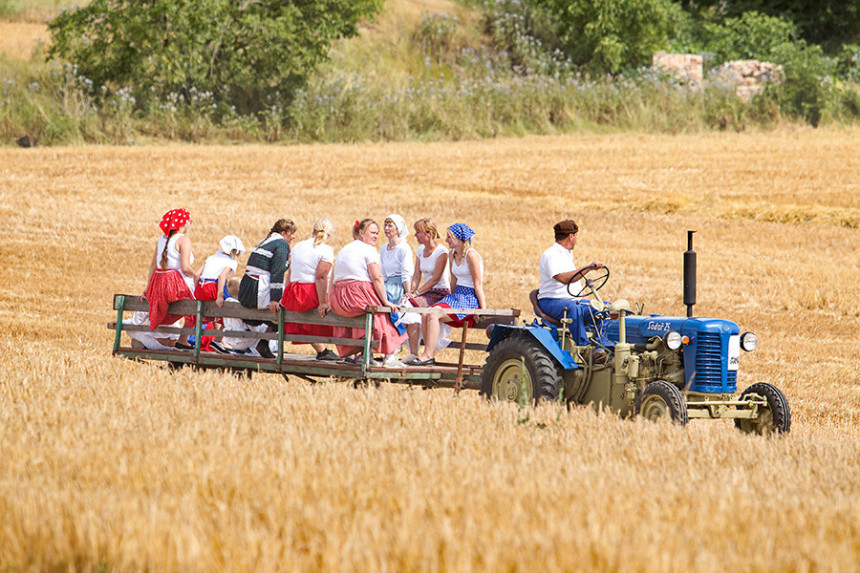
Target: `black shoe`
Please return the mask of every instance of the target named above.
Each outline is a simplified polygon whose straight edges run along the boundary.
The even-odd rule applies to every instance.
[[[275,355],[271,351],[269,348],[268,341],[264,339],[261,339],[256,348],[259,353],[263,358],[270,359],[274,359]]]
[[[336,361],[341,360],[340,356],[335,353],[329,349],[325,349],[316,355],[316,360],[325,361]]]
[[[435,358],[431,358],[422,361],[417,357],[413,359],[405,362],[404,363],[409,366],[428,366],[435,365]]]
[[[183,350],[193,350],[194,347],[185,343],[180,342],[176,342],[174,345],[175,350],[176,349]]]
[[[210,347],[217,352],[225,354],[232,354],[232,351],[221,345],[223,344],[216,341],[210,342]]]

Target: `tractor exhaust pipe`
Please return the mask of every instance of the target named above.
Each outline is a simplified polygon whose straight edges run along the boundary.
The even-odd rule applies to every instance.
[[[687,309],[687,317],[689,318],[693,316],[692,306],[696,304],[696,254],[693,250],[693,234],[697,231],[687,230],[687,236],[688,244],[683,256],[683,302]]]

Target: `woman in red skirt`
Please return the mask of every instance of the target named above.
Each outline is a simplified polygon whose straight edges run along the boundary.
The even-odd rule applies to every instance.
[[[388,301],[381,271],[381,259],[376,247],[379,231],[379,225],[371,219],[365,219],[354,224],[353,233],[354,241],[345,246],[338,254],[333,269],[333,286],[330,299],[331,307],[337,314],[347,317],[354,317],[363,315],[367,306],[387,307],[395,311],[399,310],[395,304]],[[372,340],[379,341],[378,351],[386,355],[392,355],[407,338],[406,334],[399,334],[388,314],[376,314],[373,318],[373,325],[371,335]],[[334,335],[338,337],[361,338],[364,333],[363,329],[344,327],[334,327]],[[362,352],[360,347],[338,345],[337,349],[340,355],[346,357]],[[355,357],[349,361],[359,361]]]
[[[316,308],[320,317],[324,317],[329,308],[328,301],[329,278],[334,260],[334,250],[324,242],[331,236],[332,224],[328,218],[319,218],[314,224],[311,237],[295,245],[291,251],[291,260],[289,270],[289,282],[285,288],[281,303],[286,310],[294,312],[305,312]],[[332,328],[324,325],[286,323],[284,329],[286,334],[330,337],[333,333]],[[339,356],[316,341],[310,344],[317,353],[316,360],[340,360]],[[292,344],[302,344],[296,341]]]
[[[184,299],[193,299],[193,291],[199,275],[191,266],[194,261],[191,242],[186,233],[190,222],[190,213],[184,209],[175,209],[165,213],[159,225],[163,233],[159,239],[151,262],[147,288],[144,295],[149,304],[149,314],[150,330],[155,330],[159,325],[176,323],[181,315],[168,314],[168,307],[173,302]],[[170,339],[158,339],[162,344],[173,345],[174,341]]]

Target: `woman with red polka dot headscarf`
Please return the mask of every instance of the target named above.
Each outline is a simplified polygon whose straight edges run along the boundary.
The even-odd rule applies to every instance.
[[[163,233],[159,239],[150,265],[148,285],[144,296],[149,303],[150,331],[163,324],[173,324],[182,316],[167,314],[169,304],[182,299],[193,299],[193,292],[200,273],[192,268],[194,260],[191,243],[186,233],[190,222],[190,213],[184,209],[174,209],[165,213],[159,225]]]

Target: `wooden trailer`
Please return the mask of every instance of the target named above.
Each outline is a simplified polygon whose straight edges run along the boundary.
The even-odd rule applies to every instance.
[[[437,360],[435,365],[392,368],[374,364],[371,360],[372,352],[379,344],[369,338],[374,313],[389,313],[387,308],[367,307],[365,315],[347,319],[331,312],[323,319],[315,310],[302,313],[280,310],[276,315],[268,310],[248,309],[235,302],[225,302],[221,309],[212,301],[183,300],[170,305],[170,314],[196,316],[195,328],[159,326],[155,333],[194,335],[195,344],[192,350],[155,350],[133,347],[129,338],[122,332],[149,331],[149,325],[137,325],[124,322],[130,312],[148,311],[148,303],[136,295],[114,294],[113,307],[117,313],[116,320],[107,326],[115,332],[113,354],[136,360],[167,362],[174,366],[227,369],[235,371],[277,373],[287,378],[291,375],[313,382],[328,378],[364,380],[380,380],[441,387],[480,389],[482,365],[464,364],[465,350],[486,351],[486,343],[471,343],[467,341],[468,327],[462,327],[459,342],[453,342],[442,354],[458,351],[456,363]],[[278,340],[274,359],[204,351],[200,347],[202,334],[244,339]],[[355,364],[315,360],[315,354],[288,353],[286,342],[334,344],[362,347],[364,362]],[[485,329],[491,324],[515,324],[520,314],[519,309],[453,309],[419,308],[407,310],[414,313],[467,314],[475,316],[472,329]],[[285,334],[283,325],[290,323],[356,327],[365,333],[362,338],[343,338]],[[224,317],[271,322],[277,326],[277,331],[260,332],[204,329],[202,317]]]

